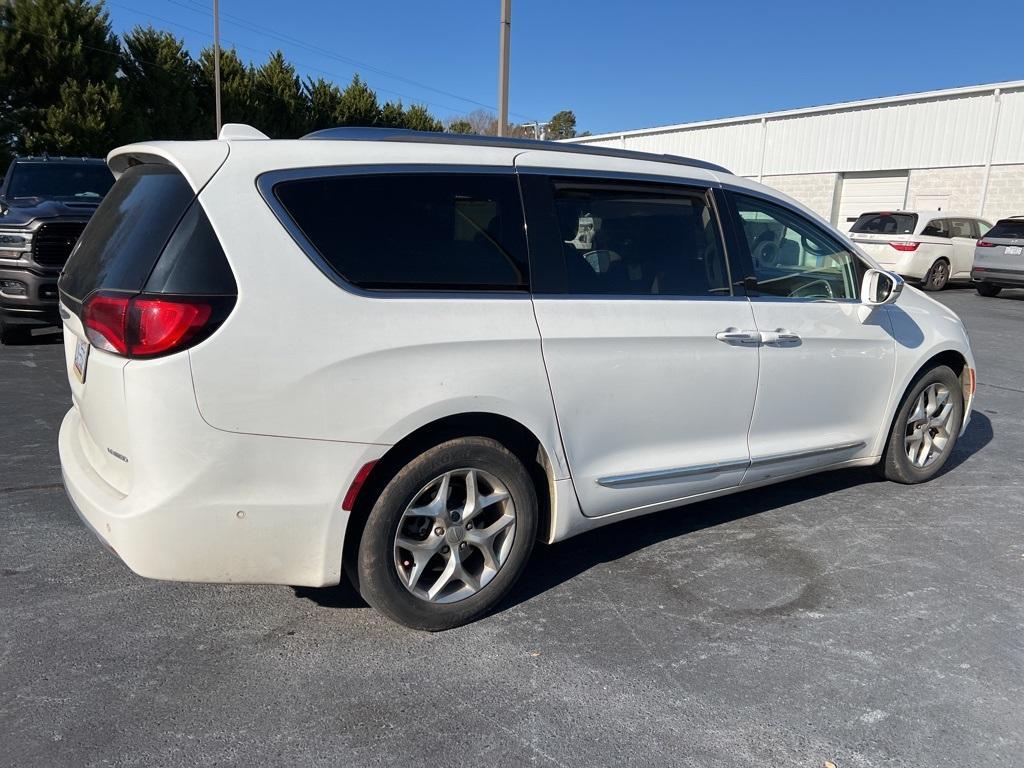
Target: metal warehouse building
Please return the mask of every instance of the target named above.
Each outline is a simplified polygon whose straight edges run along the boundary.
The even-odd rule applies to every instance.
[[[982,216],[991,221],[1008,215],[1024,215],[1024,80],[920,93],[585,137],[574,142],[696,157],[723,165],[736,174],[761,181],[793,197],[846,230],[861,211],[908,208],[935,209]]]

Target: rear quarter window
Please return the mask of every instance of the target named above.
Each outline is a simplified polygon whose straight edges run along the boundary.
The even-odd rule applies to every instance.
[[[523,211],[516,182],[512,174],[437,174],[433,173],[329,176],[280,181],[272,186],[272,193],[290,219],[330,269],[347,283],[366,289],[451,290],[527,290],[529,286]]]

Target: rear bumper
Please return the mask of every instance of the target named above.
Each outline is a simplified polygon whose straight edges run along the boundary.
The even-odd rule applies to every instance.
[[[25,285],[25,296],[10,295],[0,291],[0,315],[6,324],[36,326],[57,325],[61,323],[58,310],[57,289],[58,273],[47,274],[20,268],[0,267],[0,280],[15,280]]]
[[[972,270],[971,277],[973,282],[982,282],[989,283],[993,285],[1010,287],[1017,286],[1024,287],[1024,270],[1010,270],[990,269],[986,268],[980,269],[976,268]]]
[[[82,422],[75,407],[63,419],[58,440],[64,485],[74,509],[102,543],[138,575],[163,580],[228,583],[268,583],[319,587],[339,583],[343,542],[349,514],[341,509],[342,496],[365,456],[383,452],[387,447],[238,435],[212,430],[199,441],[203,455],[193,452],[194,465],[166,466],[167,482],[137,483],[127,495],[116,491],[93,468],[81,445]],[[154,477],[154,468],[135,466],[134,475]]]

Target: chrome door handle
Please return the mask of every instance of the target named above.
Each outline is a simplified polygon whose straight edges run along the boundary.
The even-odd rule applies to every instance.
[[[784,346],[797,345],[802,341],[801,337],[797,334],[783,329],[777,329],[776,331],[762,332],[760,333],[762,343],[767,344]]]
[[[756,331],[746,331],[730,327],[716,334],[716,339],[729,344],[742,345],[756,345],[762,343],[761,334]]]

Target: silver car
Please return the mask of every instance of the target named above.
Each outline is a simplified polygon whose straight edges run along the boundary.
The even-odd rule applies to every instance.
[[[972,269],[971,276],[979,294],[988,297],[997,296],[1003,288],[1024,287],[1024,215],[999,220],[976,244],[974,264]]]

